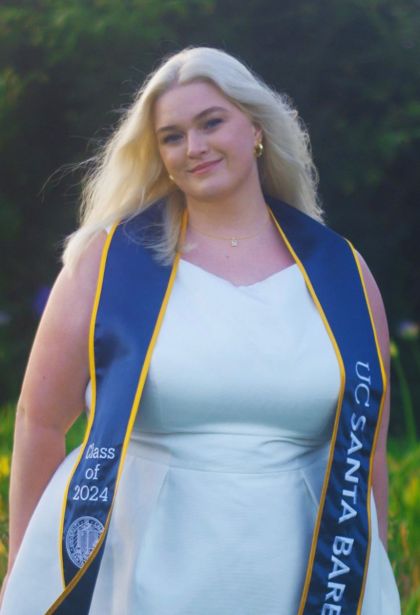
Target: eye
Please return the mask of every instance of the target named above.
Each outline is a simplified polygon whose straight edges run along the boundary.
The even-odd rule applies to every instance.
[[[222,118],[214,117],[216,118],[207,119],[209,120],[205,121],[204,126],[205,129],[210,129],[214,128],[223,122],[223,120]]]
[[[170,133],[166,135],[161,139],[161,143],[166,144],[176,143],[178,141],[183,137],[180,133]]]

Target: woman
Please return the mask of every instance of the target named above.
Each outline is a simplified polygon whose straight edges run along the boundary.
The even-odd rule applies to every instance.
[[[388,330],[380,293],[364,261],[345,242],[322,225],[322,211],[316,199],[316,175],[309,151],[308,137],[290,105],[227,53],[208,48],[189,48],[171,57],[149,78],[100,157],[84,191],[82,227],[68,241],[64,262],[35,339],[18,404],[10,499],[10,562],[2,614],[71,613],[169,615],[333,613],[399,614],[398,592],[385,551],[387,503],[386,444],[389,410],[385,373],[389,371]],[[84,446],[64,458],[64,435],[86,404],[92,408]]]

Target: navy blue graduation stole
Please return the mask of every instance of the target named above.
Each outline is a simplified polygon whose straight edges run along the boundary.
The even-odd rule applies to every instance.
[[[360,268],[353,247],[343,238],[305,214],[277,200],[267,197],[273,221],[300,269],[334,347],[341,373],[341,384],[327,466],[298,615],[355,615],[360,613],[370,547],[370,497],[373,457],[385,395],[386,379],[371,312]],[[164,203],[160,202],[133,218],[112,228],[104,247],[90,329],[89,349],[92,402],[87,431],[65,493],[61,526],[61,556],[64,591],[46,613],[63,615],[88,614],[104,548],[113,505],[132,429],[139,406],[153,351],[175,278],[180,254],[176,255],[172,266],[158,265],[151,249],[141,241],[158,231]]]

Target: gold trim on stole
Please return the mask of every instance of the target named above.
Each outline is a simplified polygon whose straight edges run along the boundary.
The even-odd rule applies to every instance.
[[[334,335],[330,327],[322,307],[318,299],[308,275],[302,263],[287,238],[283,230],[271,210],[271,215],[278,230],[301,272],[303,276],[309,291],[322,319],[335,351],[339,365],[341,382],[329,452],[329,456],[325,473],[318,511],[314,529],[306,574],[299,609],[297,615],[302,615],[305,608],[312,574],[319,531],[331,469],[345,387],[346,377],[343,359]],[[366,497],[368,522],[368,533],[367,550],[360,596],[356,615],[360,615],[362,606],[370,551],[371,537],[371,513],[370,500],[373,462],[386,394],[387,381],[383,361],[371,308],[359,262],[354,248],[350,242],[346,240],[350,247],[360,278],[374,336],[382,380],[383,389],[375,432],[370,456],[367,493]]]
[[[320,525],[333,458],[333,453],[337,435],[338,428],[345,388],[346,378],[344,364],[337,342],[326,317],[322,307],[307,273],[302,263],[290,243],[287,237],[270,208],[270,213],[281,236],[299,268],[303,276],[311,296],[323,322],[334,349],[339,366],[340,376],[340,387],[332,435],[328,460],[323,483],[318,512],[314,529],[309,557],[307,570],[298,612],[298,615],[302,615],[305,606],[310,583]]]
[[[371,513],[370,498],[372,483],[373,465],[377,442],[379,434],[388,385],[388,381],[384,366],[382,354],[378,339],[376,327],[374,320],[369,298],[359,260],[355,249],[351,242],[346,240],[349,245],[356,263],[362,286],[373,332],[381,373],[383,390],[379,408],[378,418],[372,445],[369,467],[367,494],[368,536],[368,540],[366,558],[363,576],[362,586],[356,615],[360,615],[362,607],[369,561],[371,544]]]
[[[113,505],[118,488],[131,435],[141,396],[149,369],[153,351],[166,310],[178,267],[180,256],[179,250],[176,252],[168,284],[140,374],[131,410],[126,433],[123,444],[115,486],[113,500],[109,509],[104,529],[99,539],[84,565],[75,575],[66,587],[64,579],[64,567],[62,553],[62,540],[64,525],[64,519],[69,487],[74,474],[83,454],[88,441],[94,417],[96,401],[96,382],[94,348],[94,335],[95,325],[103,283],[107,258],[111,241],[118,224],[117,222],[112,228],[104,245],[99,272],[96,292],[90,325],[89,336],[89,360],[90,376],[92,384],[92,406],[86,431],[80,451],[68,481],[64,496],[61,517],[59,539],[59,548],[63,589],[62,593],[44,615],[52,615],[65,599],[92,563],[100,549],[105,538],[109,526]],[[184,211],[181,227],[180,240],[181,244],[185,233],[187,221],[186,211]]]

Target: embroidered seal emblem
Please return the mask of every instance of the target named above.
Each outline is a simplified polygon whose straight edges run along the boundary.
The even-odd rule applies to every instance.
[[[88,558],[97,543],[104,528],[103,524],[95,518],[90,516],[83,516],[76,519],[70,526],[66,535],[66,550],[69,557],[75,566],[81,568]]]

